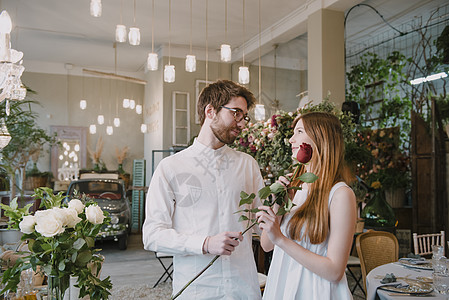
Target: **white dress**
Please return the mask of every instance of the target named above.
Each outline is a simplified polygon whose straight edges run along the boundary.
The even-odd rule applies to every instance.
[[[346,276],[343,276],[341,280],[337,283],[331,282],[310,271],[288,255],[279,247],[275,246],[271,264],[263,297],[266,300],[276,300],[281,299],[285,300],[300,299],[312,300],[335,299],[353,299],[348,287]],[[328,238],[322,244],[310,244],[308,237],[299,242],[295,241],[300,245],[311,252],[324,256],[327,256]],[[293,201],[296,204],[295,208],[299,208],[306,201],[307,189],[298,190]],[[281,226],[281,230],[287,237],[286,228],[288,223],[294,211],[285,216]],[[340,187],[347,186],[344,182],[339,182],[332,187],[329,197],[329,206],[334,192]]]

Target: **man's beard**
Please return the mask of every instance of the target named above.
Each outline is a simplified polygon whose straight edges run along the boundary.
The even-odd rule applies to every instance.
[[[232,144],[235,140],[237,136],[232,135],[232,130],[236,130],[240,131],[241,130],[237,127],[232,125],[228,126],[226,126],[222,124],[222,120],[217,116],[212,122],[210,126],[212,131],[217,139],[221,142],[225,144]]]

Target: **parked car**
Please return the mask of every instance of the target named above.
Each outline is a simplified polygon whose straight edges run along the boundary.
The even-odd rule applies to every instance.
[[[119,249],[124,250],[127,248],[128,236],[131,231],[131,216],[130,203],[127,197],[123,180],[114,179],[88,178],[90,179],[81,179],[73,181],[70,184],[67,193],[69,199],[76,193],[83,194],[96,201],[101,209],[108,212],[111,219],[111,223],[103,228],[98,235],[98,238],[106,240],[111,239],[118,242]]]

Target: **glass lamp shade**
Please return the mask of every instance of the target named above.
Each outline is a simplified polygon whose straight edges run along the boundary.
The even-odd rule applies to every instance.
[[[145,124],[141,124],[141,128],[140,128],[142,133],[146,133],[147,131],[147,125]]]
[[[120,127],[120,118],[116,117],[113,122],[115,127]]]
[[[265,119],[265,108],[263,104],[256,104],[255,109],[255,118],[257,121],[261,121]]]
[[[186,55],[185,68],[186,71],[189,72],[195,72],[196,70],[196,57],[193,55]]]
[[[150,53],[148,54],[147,63],[147,69],[151,71],[154,71],[158,69],[158,57],[157,53]]]
[[[84,110],[87,108],[87,101],[85,100],[80,100],[80,107],[83,111]]]
[[[102,115],[98,115],[97,119],[97,123],[100,125],[104,124],[104,116]]]
[[[109,126],[106,127],[106,131],[107,135],[112,135],[113,133],[113,127],[109,125]]]
[[[122,42],[120,43],[126,42],[127,34],[126,30],[126,26],[125,25],[117,24],[116,27],[115,38],[117,42]]]
[[[370,229],[386,231],[390,231],[394,230],[396,220],[394,212],[392,208],[388,203],[385,198],[385,194],[384,190],[380,189],[375,189],[371,194],[371,198],[363,209],[361,213],[361,218],[365,219],[365,228]]]
[[[96,132],[96,126],[97,125],[93,124],[89,126],[89,130],[90,134],[95,134]]]
[[[138,104],[137,106],[136,104],[136,113],[140,115],[141,113],[142,115],[142,105]]]
[[[175,80],[175,66],[173,65],[165,65],[164,74],[164,82],[171,83],[173,83]]]
[[[221,47],[221,61],[226,62],[232,61],[231,60],[232,53],[230,45],[226,44],[222,44]]]
[[[135,27],[130,27],[128,38],[129,38],[129,43],[132,45],[139,45],[140,43],[140,32],[139,28]]]
[[[131,99],[129,101],[129,108],[132,110],[136,109],[135,108],[135,100]]]
[[[242,67],[239,67],[239,83],[242,84],[248,84],[250,79],[250,76],[248,67],[244,66],[240,66]]]
[[[130,102],[130,100],[126,98],[124,99],[123,100],[123,108],[129,108]]]
[[[101,0],[91,0],[90,5],[90,12],[91,16],[96,17],[101,17],[102,11],[102,5]]]
[[[8,145],[11,139],[11,136],[8,130],[4,121],[4,119],[1,120],[0,135],[0,149],[2,149]]]
[[[10,33],[12,29],[12,22],[10,17],[7,11],[5,10],[4,9],[0,15],[0,32],[1,34]]]

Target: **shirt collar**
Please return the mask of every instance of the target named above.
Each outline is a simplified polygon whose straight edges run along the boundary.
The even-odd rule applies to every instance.
[[[217,149],[213,149],[199,142],[197,138],[195,138],[192,146],[194,149],[200,152],[212,153],[213,155],[218,156],[223,154],[230,148],[226,145],[223,145],[223,146]]]

